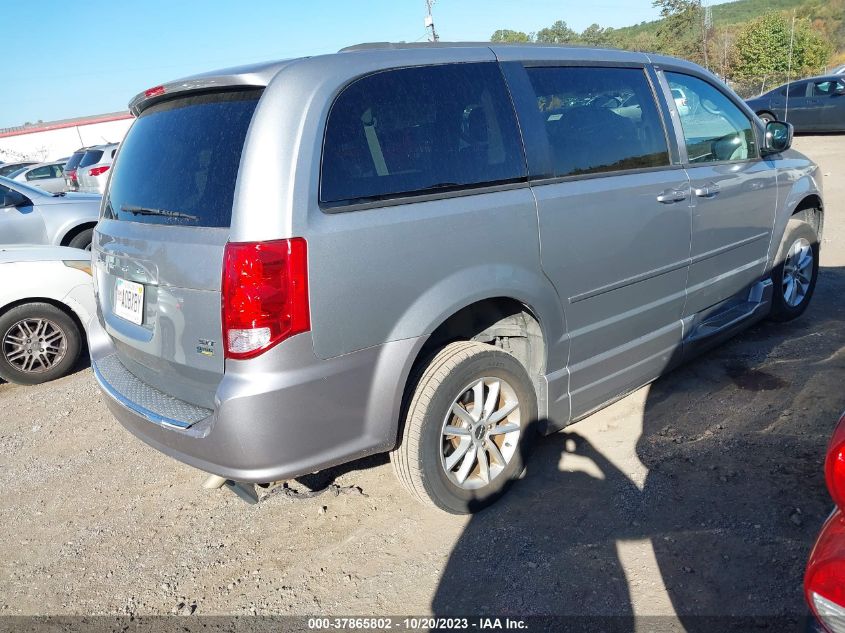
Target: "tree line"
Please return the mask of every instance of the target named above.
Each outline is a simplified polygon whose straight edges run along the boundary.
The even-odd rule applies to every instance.
[[[660,9],[660,21],[613,30],[594,23],[579,33],[572,29],[562,19],[536,32],[528,33],[507,29],[497,30],[491,37],[491,42],[570,44],[649,51],[683,58],[707,67],[727,80],[741,83],[783,75],[790,71],[793,77],[821,73],[831,61],[840,34],[845,45],[845,22],[842,15],[843,0],[830,0],[823,4],[800,5],[796,3],[793,11],[767,10],[772,4],[758,0],[743,0],[730,5],[748,5],[744,11],[757,15],[735,24],[713,24],[700,0],[654,0],[653,6]],[[717,5],[713,10],[721,10],[726,5]],[[729,6],[735,16],[738,8]]]

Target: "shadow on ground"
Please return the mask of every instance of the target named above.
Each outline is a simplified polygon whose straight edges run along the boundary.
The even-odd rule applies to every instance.
[[[635,596],[666,595],[686,631],[713,630],[713,621],[699,616],[761,616],[758,625],[795,630],[805,613],[801,585],[806,556],[831,505],[823,484],[822,461],[829,435],[845,401],[845,268],[822,268],[814,301],[803,317],[788,324],[764,322],[652,384],[643,410],[626,417],[643,416],[643,432],[636,444],[636,455],[649,471],[641,488],[603,455],[600,435],[592,444],[579,433],[579,424],[540,441],[529,462],[527,473],[498,504],[474,516],[457,543],[443,574],[431,608],[437,614],[633,616]],[[632,540],[650,541],[661,577],[646,569],[622,569],[617,543]],[[641,598],[636,613],[652,614],[657,606]],[[720,630],[746,629],[749,622],[721,622]],[[635,622],[623,618],[613,630],[633,630]]]

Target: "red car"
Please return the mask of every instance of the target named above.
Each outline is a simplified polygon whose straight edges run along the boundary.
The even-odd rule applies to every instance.
[[[805,597],[813,613],[825,630],[831,633],[845,633],[845,414],[842,414],[830,444],[825,463],[825,474],[828,489],[836,505],[834,511],[825,523],[810,556],[804,582]]]

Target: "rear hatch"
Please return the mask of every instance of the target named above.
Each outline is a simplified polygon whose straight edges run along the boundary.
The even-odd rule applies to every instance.
[[[85,150],[78,150],[71,155],[64,167],[65,184],[70,188],[74,188],[78,186],[77,171],[78,166],[85,154]]]
[[[104,326],[115,344],[119,361],[140,380],[171,396],[204,408],[213,408],[215,391],[224,370],[223,346],[221,340],[221,282],[223,253],[229,234],[235,185],[245,136],[262,90],[241,89],[198,94],[189,93],[156,103],[142,111],[122,143],[103,202],[103,216],[97,228],[94,251],[98,300]]]

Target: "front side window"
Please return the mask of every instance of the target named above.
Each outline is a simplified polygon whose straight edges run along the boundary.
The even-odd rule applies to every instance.
[[[737,105],[713,85],[701,79],[683,74],[667,72],[666,77],[672,91],[679,90],[683,91],[686,103],[685,107],[677,107],[685,140],[689,163],[702,163],[741,160],[756,158],[758,154],[755,134],[750,120]]]
[[[670,165],[666,138],[652,91],[643,69],[631,68],[546,67],[531,67],[526,69],[536,97],[537,112],[547,133],[552,159],[552,177],[558,177]]]
[[[841,82],[834,80],[824,80],[824,81],[813,82],[813,96],[831,96],[837,93],[841,86]]]
[[[498,65],[494,63],[468,63],[395,69],[365,76],[346,87],[333,105],[328,118],[323,149],[319,200],[326,206],[337,206],[493,183],[515,181],[525,177],[526,169],[516,119]]]

